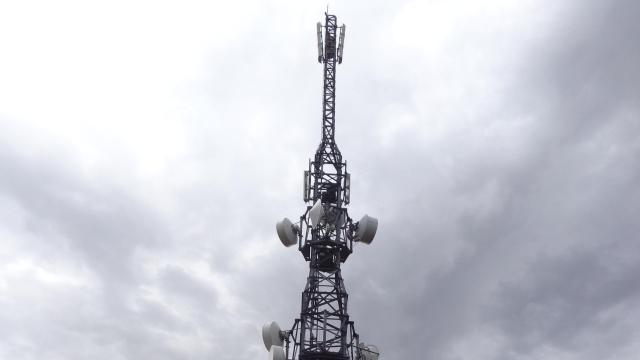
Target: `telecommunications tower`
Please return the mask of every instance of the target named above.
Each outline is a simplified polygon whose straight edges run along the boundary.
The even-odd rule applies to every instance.
[[[336,68],[342,61],[344,46],[345,25],[338,27],[336,16],[325,13],[325,24],[317,23],[318,49],[318,61],[324,65],[322,136],[320,144],[304,175],[303,198],[307,205],[306,210],[296,225],[286,218],[276,224],[276,229],[281,242],[286,246],[298,245],[299,250],[309,264],[309,274],[303,294],[300,318],[296,319],[291,330],[284,331],[274,322],[266,324],[262,330],[263,341],[269,353],[269,360],[378,360],[378,352],[375,346],[362,344],[347,311],[348,296],[342,279],[340,267],[353,251],[353,242],[371,243],[376,233],[378,220],[365,214],[357,223],[349,217],[346,206],[350,203],[350,177],[335,140],[335,84]]]

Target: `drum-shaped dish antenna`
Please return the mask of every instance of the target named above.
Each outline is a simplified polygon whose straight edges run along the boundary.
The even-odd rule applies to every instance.
[[[296,244],[298,240],[296,232],[296,227],[288,218],[284,218],[284,219],[280,221],[276,224],[276,228],[278,236],[283,245],[287,247],[291,246]]]
[[[362,242],[366,244],[370,244],[375,236],[377,229],[378,225],[378,221],[376,218],[366,215],[364,215],[358,223],[357,231],[356,231],[354,239],[355,241]]]
[[[283,343],[283,339],[281,335],[281,330],[278,324],[274,321],[266,324],[262,328],[262,336],[264,344],[267,350],[271,350],[274,347],[282,347]]]
[[[378,360],[379,356],[379,351],[377,347],[373,345],[369,344],[367,345],[360,343],[359,345],[361,358],[364,360]]]
[[[286,355],[282,346],[273,345],[269,351],[269,360],[287,360]]]

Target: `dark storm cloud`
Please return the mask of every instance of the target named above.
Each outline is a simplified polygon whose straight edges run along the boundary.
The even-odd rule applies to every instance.
[[[607,355],[599,347],[615,339],[615,347],[624,346],[633,340],[635,335],[623,327],[619,328],[626,319],[615,313],[608,313],[617,308],[623,313],[637,315],[635,311],[639,301],[638,294],[640,290],[635,284],[640,262],[636,254],[625,261],[624,254],[616,254],[617,251],[638,251],[637,246],[619,246],[622,241],[612,241],[606,247],[591,249],[579,249],[571,248],[564,254],[559,254],[555,257],[536,260],[531,263],[526,274],[516,282],[505,284],[496,292],[495,317],[498,325],[506,334],[510,334],[512,340],[510,348],[505,349],[507,354],[527,354],[542,344],[549,344],[561,349],[579,353],[589,351],[582,357],[599,358]]]

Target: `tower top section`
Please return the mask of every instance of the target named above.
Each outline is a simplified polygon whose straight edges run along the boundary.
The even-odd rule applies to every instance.
[[[325,13],[325,25],[323,26],[321,22],[317,23],[318,55],[318,63],[326,63],[330,62],[335,64],[336,60],[339,65],[342,62],[344,46],[345,29],[345,25],[338,27],[336,16]]]
[[[323,82],[323,109],[322,140],[317,153],[324,152],[328,154],[340,163],[341,161],[340,153],[335,143],[335,96],[336,74],[337,64],[341,64],[344,47],[345,25],[338,27],[336,15],[325,13],[325,24],[317,22],[318,54],[318,61],[323,64],[324,71]]]

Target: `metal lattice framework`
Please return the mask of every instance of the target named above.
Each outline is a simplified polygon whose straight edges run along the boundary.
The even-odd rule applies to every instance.
[[[358,230],[358,223],[354,223],[347,213],[346,207],[350,201],[350,177],[335,140],[335,113],[336,67],[342,60],[342,56],[345,26],[338,27],[336,16],[325,14],[325,25],[318,24],[318,60],[324,65],[322,138],[314,157],[304,175],[304,200],[307,204],[306,211],[300,218],[300,226],[297,231],[298,247],[309,265],[309,273],[302,297],[300,318],[295,320],[293,327],[284,333],[286,358],[293,360],[324,360],[335,359],[352,360],[370,358],[363,353],[368,351],[360,347],[359,336],[355,331],[353,322],[349,318],[347,307],[348,296],[341,274],[340,267],[353,251],[354,236]],[[322,217],[314,223],[312,213],[314,208],[321,209]]]

